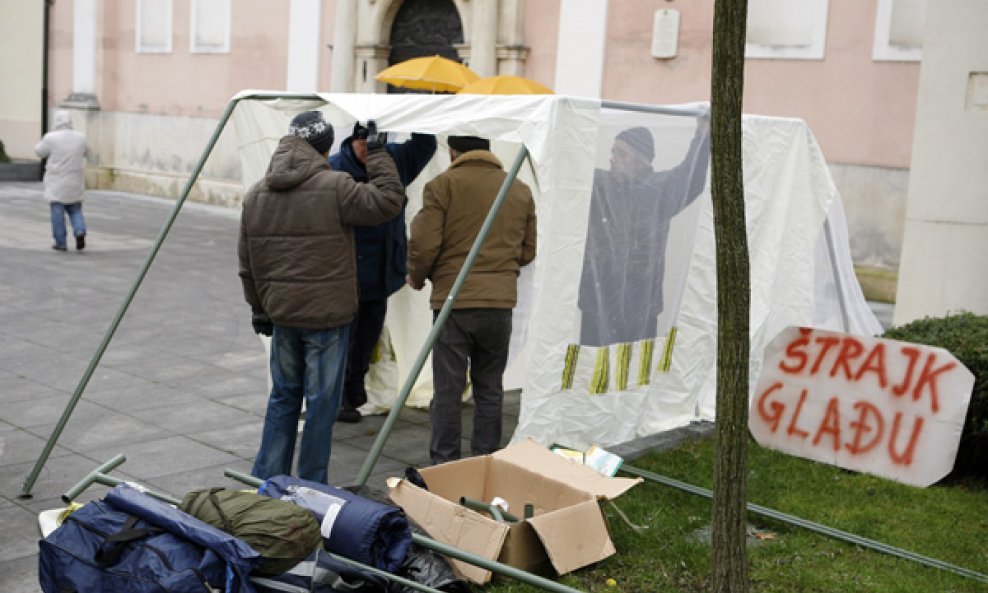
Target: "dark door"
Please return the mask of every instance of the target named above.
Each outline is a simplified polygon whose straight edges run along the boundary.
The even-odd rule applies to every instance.
[[[413,58],[426,56],[439,55],[457,61],[461,61],[453,45],[463,43],[463,33],[461,21],[457,10],[452,0],[404,0],[393,22],[390,38],[391,49],[388,60],[388,66]],[[387,85],[387,93],[395,93],[420,92]]]

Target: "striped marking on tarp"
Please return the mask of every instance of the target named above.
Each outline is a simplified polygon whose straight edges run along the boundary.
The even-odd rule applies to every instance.
[[[590,394],[599,394],[606,393],[608,389],[610,368],[609,370],[609,347],[605,346],[598,349],[594,369],[589,388]]]
[[[575,344],[570,344],[567,348],[561,382],[562,390],[572,390],[574,378],[579,357],[580,346]]]
[[[671,327],[664,344],[662,356],[661,356],[657,370],[660,372],[667,373],[671,367],[671,362],[677,330],[677,327]]]

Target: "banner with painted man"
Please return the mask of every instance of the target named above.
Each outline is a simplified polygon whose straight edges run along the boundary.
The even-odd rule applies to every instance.
[[[674,322],[685,284],[696,229],[696,209],[689,208],[705,192],[709,159],[709,113],[703,110],[699,116],[672,117],[605,109],[601,115],[583,264],[579,284],[578,305],[580,315],[578,343],[569,346],[562,387],[596,394],[631,389],[650,384],[652,373],[667,370],[675,337]]]

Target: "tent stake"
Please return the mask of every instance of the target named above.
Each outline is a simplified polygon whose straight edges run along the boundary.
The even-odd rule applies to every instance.
[[[365,484],[404,405],[452,309],[459,292],[462,287],[504,201],[511,185],[517,176],[522,164],[529,154],[527,148],[523,145],[517,154],[479,232],[477,237],[460,270],[441,310],[434,322],[428,335],[404,383],[357,476],[357,485],[361,487]]]

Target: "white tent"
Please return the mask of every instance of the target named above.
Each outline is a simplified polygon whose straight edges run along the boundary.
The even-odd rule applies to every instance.
[[[664,303],[651,339],[607,346],[581,344],[581,287],[596,171],[606,170],[614,138],[633,127],[645,127],[654,140],[652,166],[661,172],[683,161],[696,127],[699,105],[656,107],[561,96],[395,95],[325,94],[318,100],[259,100],[246,90],[234,116],[246,185],[261,178],[278,139],[286,132],[290,118],[301,110],[319,108],[337,129],[337,142],[346,136],[354,121],[376,120],[379,128],[399,135],[414,132],[435,133],[442,142],[449,133],[486,136],[506,166],[524,143],[532,166],[523,167],[519,176],[536,193],[539,238],[537,260],[522,272],[506,388],[522,387],[522,407],[514,440],[530,437],[545,444],[560,443],[579,448],[594,444],[607,446],[714,416],[716,352],[716,281],[711,201],[707,190],[673,218],[663,255]],[[882,330],[865,302],[851,267],[843,211],[824,159],[808,127],[800,120],[746,115],[744,122],[744,173],[751,270],[751,387],[758,377],[764,345],[782,328],[798,324],[874,336]],[[370,380],[371,408],[387,408],[422,346],[431,323],[427,293],[404,288],[390,300],[387,327],[395,358],[387,374],[388,364],[379,365]],[[421,186],[449,163],[442,149],[409,189],[409,220],[421,204]],[[426,371],[410,395],[408,405],[427,406],[432,388]]]

